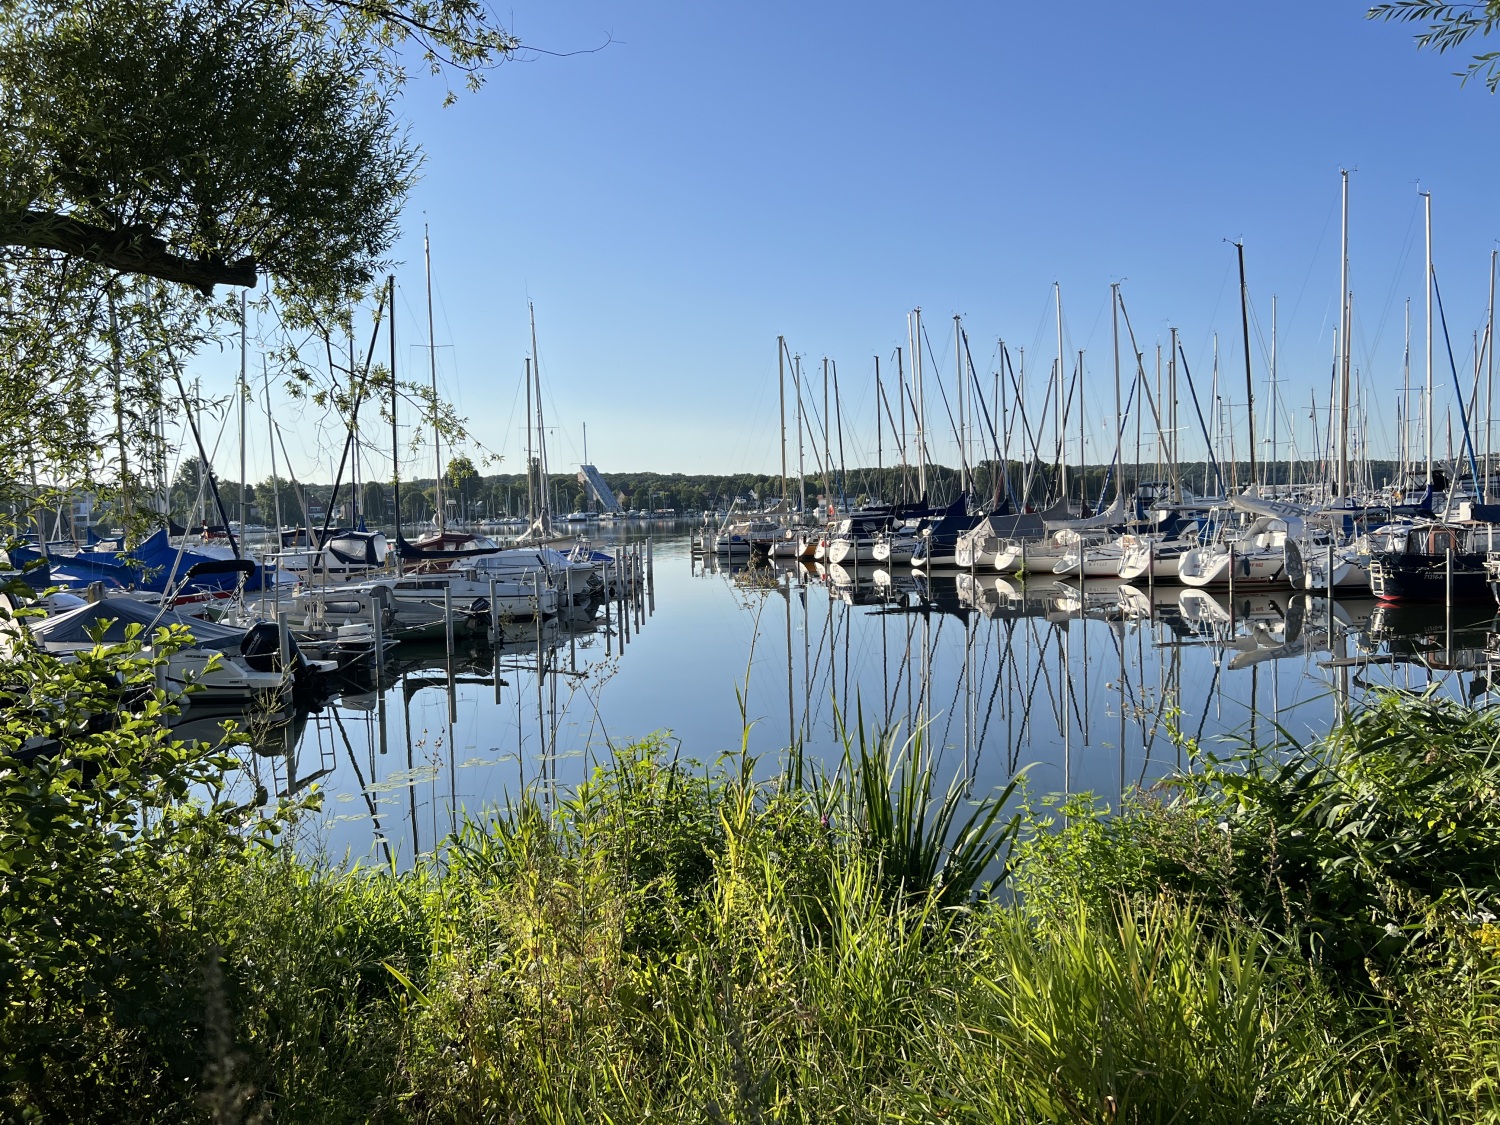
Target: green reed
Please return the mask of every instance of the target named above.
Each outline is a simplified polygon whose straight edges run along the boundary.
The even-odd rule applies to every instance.
[[[1135,796],[1113,811],[1076,796],[1064,809],[940,782],[925,739],[849,728],[841,762],[820,771],[793,752],[777,771],[742,753],[707,766],[681,758],[661,739],[620,749],[551,806],[530,792],[459,828],[440,853],[409,870],[308,861],[282,849],[208,846],[164,854],[114,891],[132,904],[101,916],[99,944],[75,955],[109,961],[112,918],[128,917],[138,956],[130,1007],[37,977],[28,997],[9,984],[1,1033],[7,1117],[239,1121],[1158,1122],[1500,1120],[1500,930],[1485,911],[1494,870],[1495,718],[1424,700],[1385,699],[1317,745],[1220,763],[1202,759],[1178,789]],[[1011,894],[986,896],[986,880],[1003,880]]]

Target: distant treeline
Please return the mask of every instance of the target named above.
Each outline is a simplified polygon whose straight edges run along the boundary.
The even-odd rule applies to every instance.
[[[739,504],[741,508],[767,505],[786,496],[795,508],[805,496],[807,507],[919,499],[918,476],[914,466],[852,469],[828,478],[808,475],[800,486],[797,478],[763,473],[709,474],[609,472],[604,475],[624,508],[695,514]],[[487,519],[527,515],[530,505],[525,474],[463,474],[443,482],[443,500],[450,518]],[[332,484],[267,479],[246,488],[247,521],[272,524],[278,510],[283,524],[324,519],[333,496]],[[1010,462],[1006,475],[998,462],[984,461],[972,469],[972,494],[981,504],[1008,490],[1018,503],[1044,504],[1063,484],[1056,467]],[[1150,463],[1123,465],[1120,486],[1128,496],[1142,482],[1180,479],[1183,489],[1198,494],[1217,494],[1223,489],[1243,489],[1251,480],[1248,464],[1215,466],[1203,461],[1182,464],[1177,471]],[[201,485],[196,459],[181,467],[171,489],[172,517],[185,525],[219,522],[210,490]],[[1111,465],[1066,469],[1066,489],[1069,500],[1094,508],[1112,498],[1116,489]],[[430,521],[436,509],[436,486],[432,476],[400,482],[401,517],[404,522]],[[394,490],[390,481],[360,481],[358,486],[359,512],[369,523],[390,523],[395,517]],[[555,473],[548,476],[549,507],[556,515],[590,507],[584,488],[573,473]],[[1302,462],[1280,461],[1258,466],[1257,477],[1275,486],[1305,484],[1324,479],[1320,467]],[[932,503],[948,503],[966,488],[959,471],[950,466],[928,466],[925,491]],[[1398,471],[1394,460],[1362,463],[1352,488],[1378,488],[1395,480]],[[219,479],[218,491],[230,519],[239,519],[239,482]],[[341,485],[334,520],[350,520],[348,483]],[[94,510],[95,525],[118,523],[118,514],[107,503]]]

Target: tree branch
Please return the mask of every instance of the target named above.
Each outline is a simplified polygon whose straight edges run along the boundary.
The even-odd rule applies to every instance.
[[[257,284],[257,262],[250,255],[229,263],[216,256],[189,258],[168,251],[167,245],[145,224],[116,229],[83,222],[68,216],[28,210],[0,215],[0,244],[56,251],[126,273],[140,274],[191,286],[211,297],[216,284],[252,288]]]

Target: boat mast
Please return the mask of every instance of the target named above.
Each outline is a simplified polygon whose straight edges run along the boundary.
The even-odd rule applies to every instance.
[[[801,355],[796,355],[793,359],[793,375],[796,404],[797,438],[797,456],[799,475],[799,514],[805,518],[806,498],[804,429],[803,406],[801,390],[801,370],[800,363]]]
[[[900,446],[902,453],[902,494],[904,499],[911,501],[910,491],[909,460],[907,449],[906,410],[906,387],[902,349],[898,346],[895,351],[898,367],[898,405],[900,424]]]
[[[241,324],[239,389],[239,438],[240,470],[238,514],[241,538],[245,535],[247,508],[245,494],[247,483],[247,432],[246,419],[248,399],[248,387],[246,379],[247,347],[247,294],[241,293]]]
[[[1425,219],[1426,264],[1424,277],[1426,304],[1426,371],[1425,394],[1425,444],[1427,481],[1430,488],[1434,481],[1433,436],[1433,331],[1432,308],[1433,269],[1432,258],[1431,192],[1423,192]]]
[[[1494,314],[1496,279],[1497,249],[1492,249],[1491,255],[1487,323],[1485,340],[1487,349],[1486,428],[1485,440],[1486,448],[1483,491],[1481,495],[1483,502],[1489,503],[1493,421],[1494,417],[1493,396],[1494,352]]]
[[[442,463],[441,459],[437,380],[436,376],[434,323],[431,279],[430,246],[427,224],[424,223],[424,256],[426,275],[427,314],[429,331],[429,352],[432,398],[434,451],[436,472],[435,491],[436,521],[439,534],[444,530],[445,522],[442,487]]]
[[[926,458],[924,427],[924,404],[920,340],[921,332],[920,307],[914,309],[908,319],[909,349],[913,358],[912,379],[915,434],[918,458],[918,480],[919,496],[924,499],[927,495]]]
[[[824,502],[831,512],[833,495],[831,480],[830,400],[829,379],[829,360],[825,355],[822,360],[824,408],[822,422],[824,442],[823,473]]]
[[[396,336],[395,323],[395,281],[392,273],[388,278],[388,306],[390,310],[390,320],[388,332],[391,390],[390,399],[392,454],[392,473],[395,535],[398,545],[401,539],[401,517],[399,463],[399,439],[397,425]],[[398,577],[403,570],[400,550],[395,551]],[[274,451],[273,447],[273,483],[274,479]],[[278,500],[278,525],[279,521],[279,504]]]
[[[877,427],[877,488],[880,494],[879,499],[884,500],[883,487],[883,461],[881,411],[881,406],[883,399],[883,391],[881,383],[879,357],[874,355],[876,388],[875,411]]]
[[[548,489],[549,485],[543,408],[540,378],[540,363],[536,337],[534,303],[528,302],[532,348],[532,363],[536,388],[536,443],[539,473],[540,512],[538,518],[540,532],[544,535],[551,535],[551,524]]]
[[[788,502],[787,460],[785,426],[786,421],[785,402],[785,368],[784,363],[785,345],[783,336],[778,336],[777,344],[778,358],[778,374],[780,413],[780,439],[782,498],[784,504]]]
[[[1273,292],[1271,304],[1270,396],[1270,461],[1266,470],[1267,482],[1275,485],[1276,481],[1278,461],[1277,428],[1277,413],[1278,407],[1277,390],[1277,296]]]
[[[276,436],[271,411],[268,370],[264,352],[262,355],[263,381],[271,460],[271,474],[276,536],[275,548],[278,552],[281,548],[280,534],[282,523],[276,456]]]
[[[1168,377],[1170,397],[1169,428],[1169,451],[1173,488],[1173,499],[1176,504],[1182,504],[1182,484],[1181,471],[1178,458],[1177,414],[1178,410],[1177,389],[1177,369],[1179,345],[1177,327],[1170,327],[1170,353],[1168,365]]]
[[[1410,298],[1405,301],[1403,367],[1403,386],[1400,404],[1399,451],[1400,462],[1398,472],[1399,487],[1405,488],[1404,480],[1410,469],[1410,442],[1409,438],[1410,416]]]
[[[1348,449],[1351,343],[1351,328],[1352,314],[1349,297],[1348,220],[1349,174],[1347,170],[1341,170],[1342,189],[1341,198],[1341,287],[1339,405],[1339,459],[1337,473],[1337,496],[1344,497],[1348,495]]]
[[[1065,505],[1068,498],[1066,455],[1065,450],[1065,416],[1063,402],[1064,357],[1063,344],[1062,310],[1060,292],[1060,283],[1055,282],[1056,330],[1057,337],[1056,382],[1057,393],[1054,408],[1055,431],[1057,438],[1059,470],[1059,496]]]
[[[526,412],[526,428],[527,442],[526,465],[528,516],[530,523],[528,534],[535,528],[537,513],[535,482],[535,469],[533,447],[533,416],[531,358],[527,357],[525,362]]]
[[[1241,297],[1242,329],[1247,395],[1247,404],[1249,482],[1253,486],[1257,476],[1256,463],[1255,432],[1253,402],[1253,386],[1251,370],[1250,341],[1248,326],[1248,292],[1245,277],[1243,241],[1235,242],[1238,257]]]
[[[1122,458],[1121,449],[1123,438],[1123,421],[1121,410],[1120,346],[1118,317],[1119,301],[1119,283],[1111,283],[1113,364],[1114,369],[1115,427],[1117,434],[1116,450],[1114,452],[1117,497],[1121,495]]]
[[[956,313],[953,318],[955,334],[955,370],[956,380],[958,440],[959,445],[961,480],[967,478],[967,490],[972,492],[973,487],[972,473],[969,468],[965,437],[966,429],[965,403],[961,337],[961,318]]]
[[[842,408],[838,382],[836,361],[832,361],[832,367],[834,402],[834,414],[836,425],[840,458],[837,476],[839,498],[844,508],[849,508],[846,492],[847,484],[847,472],[842,427]]]

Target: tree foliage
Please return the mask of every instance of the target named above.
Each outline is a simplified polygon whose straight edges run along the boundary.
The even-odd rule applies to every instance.
[[[0,421],[17,437],[0,455],[0,501],[46,502],[45,489],[85,487],[118,495],[127,514],[163,471],[161,415],[173,409],[163,391],[195,353],[240,331],[241,307],[215,289],[265,283],[261,297],[291,339],[281,350],[283,373],[306,378],[299,349],[343,336],[355,307],[384,270],[402,206],[422,159],[396,109],[409,64],[456,69],[475,82],[519,45],[473,0],[17,0],[0,7]]]
[[[1417,46],[1445,53],[1460,48],[1475,37],[1487,37],[1500,23],[1500,0],[1486,0],[1482,3],[1452,3],[1441,0],[1392,0],[1374,5],[1367,13],[1367,18],[1410,24],[1425,24],[1424,29],[1416,35]],[[1476,53],[1464,69],[1454,73],[1465,83],[1474,78],[1481,78],[1492,94],[1500,87],[1500,50]]]

